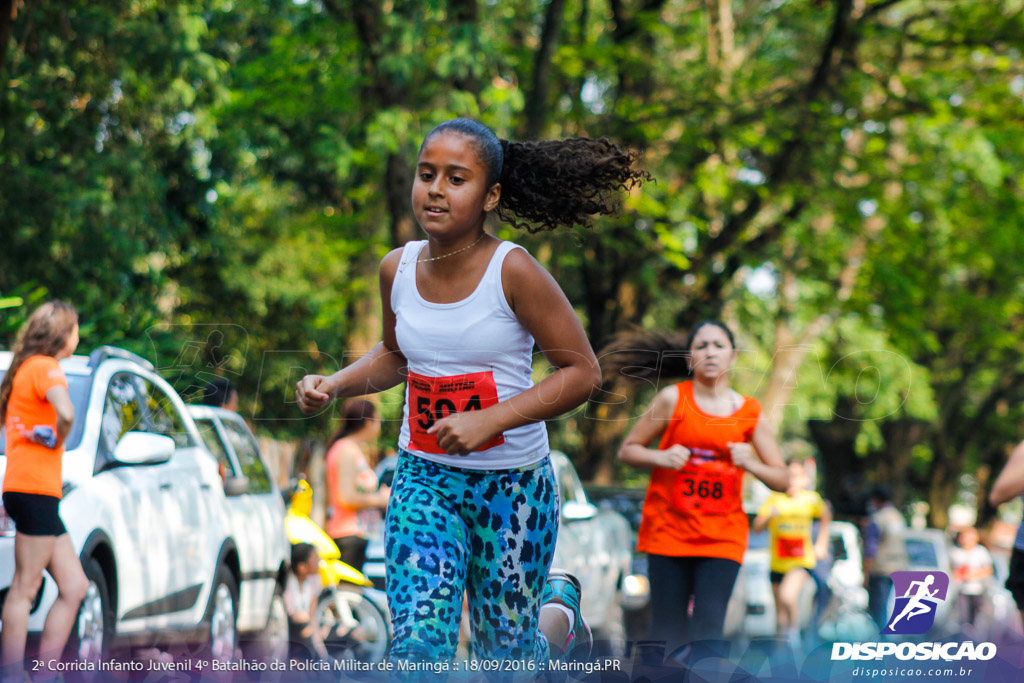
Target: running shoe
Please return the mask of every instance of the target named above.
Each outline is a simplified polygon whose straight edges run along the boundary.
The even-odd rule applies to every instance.
[[[542,597],[542,606],[550,602],[556,602],[569,608],[574,614],[574,625],[567,637],[562,647],[562,657],[567,659],[572,658],[586,657],[590,654],[593,642],[591,629],[582,615],[580,606],[581,594],[581,587],[577,577],[567,572],[559,570],[552,570],[548,576]]]

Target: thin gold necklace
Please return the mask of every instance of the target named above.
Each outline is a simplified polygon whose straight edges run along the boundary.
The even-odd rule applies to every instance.
[[[443,259],[469,249],[473,247],[486,237],[488,233],[483,233],[478,239],[471,244],[458,250],[440,256],[421,259],[417,259],[417,263],[433,261]]]

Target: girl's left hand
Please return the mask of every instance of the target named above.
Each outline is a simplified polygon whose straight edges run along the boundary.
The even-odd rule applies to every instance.
[[[743,442],[739,443],[730,442],[728,445],[734,465],[743,469],[749,471],[751,465],[758,459],[750,443]]]
[[[466,455],[478,449],[495,435],[492,425],[492,421],[485,415],[486,411],[470,411],[451,415],[436,422],[427,432],[437,438],[438,445],[450,455]]]

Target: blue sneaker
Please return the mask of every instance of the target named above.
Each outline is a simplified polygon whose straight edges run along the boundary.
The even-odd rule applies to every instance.
[[[551,602],[557,603],[569,608],[574,614],[575,622],[562,647],[562,657],[566,659],[582,657],[588,657],[591,651],[593,641],[591,629],[583,617],[580,609],[581,587],[577,578],[572,574],[559,570],[552,570],[548,576],[542,596],[542,606]]]

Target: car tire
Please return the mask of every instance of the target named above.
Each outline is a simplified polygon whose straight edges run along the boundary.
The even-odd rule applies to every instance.
[[[333,630],[339,626],[337,601],[344,601],[357,625],[351,630],[362,629],[360,638],[337,637],[332,632],[331,637],[325,639],[329,654],[336,659],[354,659],[366,662],[378,662],[383,660],[390,643],[390,632],[388,618],[374,601],[369,599],[361,591],[340,588],[324,592],[318,601],[315,622]]]
[[[96,559],[90,557],[81,564],[88,582],[87,592],[80,607],[65,650],[71,659],[96,663],[108,657],[114,634],[114,615],[106,578],[101,565]]]
[[[612,590],[612,596],[609,601],[602,626],[594,632],[593,652],[595,657],[624,657],[626,646],[626,638],[625,615],[621,603],[619,589]]]
[[[269,606],[267,622],[264,628],[247,645],[247,651],[251,651],[251,658],[263,661],[284,661],[288,659],[289,641],[289,622],[283,595],[283,587],[277,583]]]
[[[220,565],[216,572],[204,621],[206,629],[206,649],[210,658],[222,661],[229,661],[235,659],[238,645],[237,618],[239,591],[235,577],[226,566]]]

